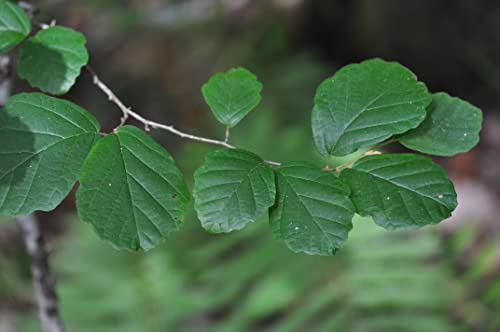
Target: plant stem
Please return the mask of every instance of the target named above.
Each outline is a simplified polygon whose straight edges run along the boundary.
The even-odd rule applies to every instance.
[[[344,163],[340,165],[335,168],[335,171],[339,172],[344,168],[354,163],[360,159],[364,157],[370,153],[370,152],[374,152],[370,150],[362,154],[352,159],[351,159]]]
[[[382,147],[394,142],[397,139],[391,138],[389,140],[382,142],[372,146],[369,150],[362,154],[352,159],[351,159],[335,168],[335,171],[339,172],[344,168],[352,164],[366,156],[371,155],[375,155],[380,154],[382,153],[377,150]]]
[[[27,216],[18,218],[17,222],[21,229],[26,248],[31,260],[31,267],[33,282],[38,310],[38,315],[44,332],[64,332],[63,322],[59,314],[57,295],[55,289],[55,284],[54,279],[51,273],[49,262],[49,255],[37,220],[35,214],[31,214]]]
[[[230,129],[228,125],[226,128],[225,134],[225,138],[224,142],[228,143],[230,134]]]
[[[322,168],[326,171],[328,171],[332,170],[331,165],[331,157],[329,154],[326,158],[326,164],[324,168]]]
[[[0,55],[0,107],[3,107],[6,103],[11,94],[12,90],[12,86],[13,84],[11,75],[12,71],[12,58],[8,55]]]

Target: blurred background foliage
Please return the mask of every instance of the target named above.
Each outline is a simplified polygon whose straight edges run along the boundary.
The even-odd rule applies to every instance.
[[[193,212],[180,232],[149,253],[118,252],[99,240],[75,215],[73,194],[53,213],[39,213],[50,246],[63,315],[70,331],[355,331],[378,332],[395,331],[500,331],[500,246],[499,200],[500,188],[500,62],[500,1],[436,0],[406,2],[361,0],[324,1],[304,0],[100,0],[80,1],[42,0],[33,2],[42,10],[37,19],[46,23],[53,18],[60,24],[80,30],[87,36],[92,66],[125,103],[148,118],[174,125],[185,131],[216,138],[224,137],[224,128],[213,119],[201,96],[200,87],[213,73],[242,65],[255,72],[264,86],[263,103],[232,132],[231,142],[273,160],[309,160],[324,164],[313,146],[309,121],[315,87],[342,65],[375,56],[398,61],[412,69],[434,92],[443,90],[468,100],[485,111],[485,122],[480,145],[470,152],[447,159],[435,158],[449,169],[459,195],[459,207],[452,218],[437,227],[391,232],[382,230],[366,219],[356,219],[347,246],[334,257],[315,257],[292,253],[282,244],[271,239],[266,217],[244,230],[224,235],[209,235],[202,230]],[[39,331],[32,295],[29,266],[18,230],[12,220],[0,219],[0,332]],[[95,114],[107,132],[117,125],[121,113],[92,85],[90,76],[85,72],[67,97]],[[151,132],[175,157],[188,182],[208,151],[215,147],[183,141],[164,132]],[[18,79],[15,89],[19,91],[30,88]],[[389,145],[388,150],[401,151],[401,147]]]

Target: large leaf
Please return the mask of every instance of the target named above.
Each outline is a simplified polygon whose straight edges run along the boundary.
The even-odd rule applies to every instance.
[[[239,150],[226,149],[213,151],[207,156],[204,164],[194,174],[195,183],[194,188],[195,207],[198,216],[204,228],[212,232],[227,232],[243,228],[248,223],[253,222],[273,205],[275,200],[275,188],[273,171],[264,162],[260,157],[250,152]]]
[[[98,137],[99,125],[94,117],[88,112],[71,102],[51,97],[38,93],[24,93],[11,97],[0,114],[0,214],[15,216],[25,215],[37,210],[49,211],[55,208],[69,192],[77,180],[78,173],[88,153]]]
[[[120,127],[116,133],[110,134],[103,138],[94,146],[85,162],[80,175],[80,187],[77,193],[77,207],[80,218],[93,226],[96,232],[102,239],[110,241],[117,249],[148,250],[156,246],[172,232],[178,230],[184,219],[185,208],[190,199],[190,195],[182,175],[169,153],[140,129],[132,126]]]
[[[459,153],[466,152],[472,148],[478,143],[482,122],[482,114],[481,110],[467,102],[456,97],[452,97],[445,93],[437,93],[433,95],[432,103],[428,108],[428,116],[417,128],[402,135],[399,140],[403,145],[411,149],[425,153],[443,156],[451,156]]]
[[[74,85],[76,78],[80,75],[81,69],[88,61],[88,55],[85,45],[86,41],[84,35],[71,29],[57,26],[39,31],[34,37],[28,39],[20,48],[20,58],[18,66],[18,72],[20,77],[27,80],[33,87],[37,87],[43,91],[54,94],[64,94]]]
[[[371,215],[376,223],[385,228],[392,229],[410,226],[420,226],[437,223],[449,217],[457,205],[456,194],[452,183],[448,178],[446,170],[434,163],[427,157],[411,154],[385,154],[365,157],[354,164],[352,169],[346,169],[340,174],[349,184],[352,190],[351,196],[358,213],[364,216]]]
[[[330,172],[327,172],[307,163],[297,162],[289,162],[284,164],[276,169],[277,179],[277,201],[271,210],[270,223],[275,238],[283,239],[291,250],[295,252],[304,252],[310,254],[331,255],[344,244],[352,227],[352,218],[354,214],[354,208],[348,196],[350,191],[347,185]]]
[[[23,40],[31,31],[31,24],[29,18],[22,8],[11,2],[3,0],[0,0],[0,53],[4,53],[9,51]]]
[[[395,134],[400,134],[418,126],[424,119],[426,115],[425,107],[432,101],[425,85],[417,80],[416,76],[408,69],[396,62],[386,62],[380,59],[371,59],[358,64],[353,64],[343,67],[332,77],[327,79],[319,86],[315,96],[315,102],[312,114],[312,128],[316,145],[320,153],[326,156],[331,155],[342,156],[355,152],[358,148],[369,147],[384,140]]]
[[[218,121],[229,127],[233,127],[239,122],[252,110],[257,106],[261,99],[260,93],[262,90],[262,85],[257,79],[255,75],[242,67],[230,69],[227,73],[218,73],[210,78],[208,82],[202,87],[202,93],[207,103]]]

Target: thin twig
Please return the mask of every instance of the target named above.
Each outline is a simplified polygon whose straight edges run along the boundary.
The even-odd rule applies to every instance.
[[[230,128],[228,125],[226,128],[225,134],[225,138],[224,142],[228,143],[230,135]]]
[[[18,1],[18,5],[27,13],[34,26],[35,26],[43,30],[52,27],[56,25],[56,21],[54,20],[53,20],[48,24],[43,23],[36,20],[35,16],[39,13],[39,9],[37,7],[30,3],[26,1]]]
[[[175,128],[171,125],[167,125],[152,121],[145,118],[135,112],[129,107],[125,106],[124,104],[104,82],[100,80],[100,79],[95,72],[90,66],[85,66],[92,76],[94,85],[95,85],[107,96],[109,101],[116,105],[119,108],[123,115],[117,129],[125,123],[128,118],[133,118],[143,124],[146,130],[153,129],[159,129],[164,130],[183,138],[196,141],[220,146],[231,149],[237,148],[225,141],[207,138],[194,135],[183,132]],[[278,162],[266,160],[265,162],[270,165],[277,166],[282,165]],[[225,138],[229,137],[228,132]]]
[[[33,213],[27,216],[18,218],[17,222],[21,229],[27,251],[31,260],[31,267],[33,283],[36,297],[39,318],[44,332],[64,332],[63,323],[58,311],[58,300],[55,288],[54,278],[51,273],[48,256],[49,256],[38,222],[38,221]]]
[[[10,55],[6,54],[7,55],[0,55],[0,107],[3,107],[6,103],[11,94],[13,85],[12,76],[12,60]]]

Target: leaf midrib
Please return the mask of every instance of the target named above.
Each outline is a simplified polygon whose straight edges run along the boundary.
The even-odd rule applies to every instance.
[[[89,132],[85,132],[75,135],[73,135],[57,141],[57,142],[51,144],[42,149],[37,151],[30,156],[7,171],[6,171],[4,175],[0,177],[0,181],[2,181],[5,177],[7,175],[13,172],[14,172],[21,166],[35,157],[42,153],[43,153],[59,144],[60,143],[64,142],[70,139],[76,138],[85,135],[96,135],[96,133]]]
[[[242,181],[237,182],[236,188],[232,191],[230,195],[224,198],[220,198],[226,202],[232,199],[237,191],[241,188],[242,184],[248,179],[251,184],[250,177],[250,175],[255,169],[264,164],[264,162],[263,161],[259,161],[259,163],[254,166],[249,170],[246,173]],[[241,210],[238,205],[238,209],[241,217]],[[257,210],[257,205],[255,202],[255,210]],[[219,215],[223,212],[221,211],[217,214]],[[251,189],[253,193],[253,189],[251,185],[250,184],[251,188]],[[205,203],[202,204],[206,204],[206,201]]]
[[[147,234],[143,232],[139,232],[138,219],[136,213],[136,209],[146,217],[163,239],[164,234],[159,227],[139,206],[134,203],[131,187],[130,188],[131,179],[138,184],[138,185],[155,203],[159,205],[159,207],[169,215],[171,221],[175,223],[175,219],[168,209],[163,206],[144,186],[140,181],[139,181],[128,171],[126,159],[123,153],[123,149],[127,150],[131,155],[156,174],[170,186],[177,194],[183,194],[165,178],[160,174],[152,169],[150,166],[145,163],[134,153],[126,146],[122,142],[120,138],[120,133],[116,134],[120,148],[119,150],[125,174],[127,186],[127,192],[132,209],[133,219],[136,234],[137,234],[139,242],[139,247],[145,250],[142,243],[141,235],[148,237],[148,241],[153,242]],[[142,144],[144,143],[135,136],[130,134],[133,138],[137,140]]]
[[[9,6],[9,3],[6,3],[7,10],[11,13],[9,14],[14,14],[14,15],[19,24],[19,26],[13,26],[9,24],[5,20],[4,16],[0,16],[0,23],[4,24],[9,30],[4,30],[6,31],[10,31],[17,32],[25,36],[25,35],[24,31],[16,29],[19,28],[27,30],[28,30],[24,23],[20,18],[17,13],[13,8]]]
[[[329,154],[332,156],[335,149],[342,138],[345,134],[347,130],[352,124],[355,121],[364,113],[368,110],[369,107],[375,103],[381,98],[398,86],[395,85],[384,91],[374,98],[369,102],[350,120],[344,125],[338,138],[333,145],[331,149]],[[350,80],[348,76],[347,86],[348,86],[346,93],[346,100],[344,109],[344,113],[347,113],[348,103],[350,87]],[[329,113],[333,113],[332,109]]]
[[[444,203],[438,200],[432,196],[430,196],[424,193],[417,191],[406,186],[398,183],[392,182],[392,181],[385,178],[369,172],[362,170],[354,168],[354,170],[361,172],[379,179],[389,183],[399,188],[409,191],[409,192],[418,196],[422,196],[432,200],[433,201],[446,208],[446,209],[450,209]]]
[[[313,222],[323,235],[323,237],[327,239],[329,243],[332,248],[336,248],[335,244],[332,241],[329,237],[330,234],[323,229],[318,223],[315,219],[315,218],[312,214],[309,209],[295,189],[289,180],[287,175],[283,173],[281,173],[284,178],[284,179],[287,184],[292,190],[291,190],[297,198],[308,214]]]

